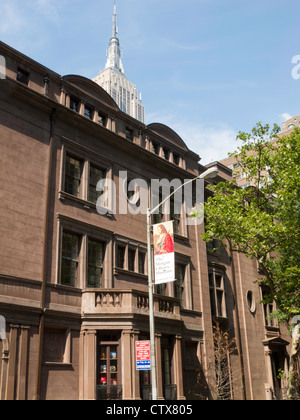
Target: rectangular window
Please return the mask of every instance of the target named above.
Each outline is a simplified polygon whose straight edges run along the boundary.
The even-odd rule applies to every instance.
[[[88,262],[87,285],[88,288],[101,288],[101,283],[103,268],[104,243],[97,242],[90,240],[88,242]]]
[[[179,166],[180,162],[180,156],[177,154],[173,153],[173,161],[175,165]]]
[[[146,254],[143,252],[139,251],[138,258],[138,263],[139,273],[141,274],[145,274],[145,264]]]
[[[101,126],[106,126],[106,116],[103,114],[99,112],[98,113],[98,124],[103,125]]]
[[[18,81],[28,86],[29,82],[29,72],[26,71],[20,68],[18,68],[17,73],[17,81]]]
[[[264,300],[263,306],[265,322],[265,326],[272,327],[276,327],[276,321],[274,318],[270,318],[270,315],[274,312],[275,308],[275,304],[274,302],[270,302],[270,297],[269,299],[270,293],[270,289],[266,286],[261,286],[261,290],[262,300]]]
[[[170,157],[170,153],[168,149],[164,148],[163,149],[163,155],[164,159],[169,160]]]
[[[93,118],[93,109],[90,107],[86,105],[85,104],[84,112],[84,116],[87,118],[92,120]]]
[[[175,278],[176,278],[174,286],[174,297],[181,300],[182,303],[183,299],[184,284],[185,270],[185,266],[183,265],[176,264],[175,267]]]
[[[62,247],[62,252],[61,275],[61,284],[75,287],[77,278],[78,270],[79,245],[80,240],[78,236],[67,232],[63,232]]]
[[[124,269],[125,267],[125,246],[118,245],[117,252],[117,267]]]
[[[90,165],[89,182],[88,200],[93,203],[96,204],[99,197],[102,193],[102,192],[96,190],[98,182],[105,179],[105,171],[103,170]]]
[[[217,310],[218,316],[222,317],[223,315],[223,292],[222,290],[218,290],[216,291],[217,297]]]
[[[133,249],[129,248],[128,251],[128,270],[133,271],[135,271],[135,259],[136,251]]]
[[[162,205],[153,213],[152,218],[152,222],[153,224],[157,224],[162,222],[164,218],[163,210],[163,206]],[[159,194],[157,195],[152,191],[151,203],[151,207],[154,208],[160,203],[163,201],[162,193],[162,189],[160,187]]]
[[[166,284],[160,284],[156,286],[156,288],[157,294],[162,295],[166,295]]]
[[[215,239],[211,240],[213,241],[207,242],[207,251],[213,253],[220,253],[220,244],[219,240],[215,238]]]
[[[225,317],[227,316],[226,312],[226,308],[224,282],[224,275],[217,272],[213,271],[209,273],[209,283],[210,295],[211,311],[213,316],[220,317]]]
[[[126,129],[126,138],[127,140],[131,140],[132,142],[133,138],[133,131],[127,128]]]
[[[82,175],[83,163],[83,162],[79,160],[68,155],[66,157],[65,178],[65,182],[64,191],[74,196],[79,197],[81,180]]]
[[[214,277],[213,273],[209,273],[209,282],[210,298],[211,310],[212,316],[216,316],[217,314],[216,309],[215,292],[214,281]]]
[[[153,142],[152,143],[152,152],[156,154],[157,155],[159,155],[159,145],[157,143]]]
[[[74,97],[70,97],[70,109],[74,111],[75,112],[79,113],[80,111],[80,101],[78,99]]]
[[[170,219],[173,220],[173,225],[174,233],[179,234],[180,232],[180,225],[181,217],[179,205],[175,203],[175,199],[173,195],[170,200]]]

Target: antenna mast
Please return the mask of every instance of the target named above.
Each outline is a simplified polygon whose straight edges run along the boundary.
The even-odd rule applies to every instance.
[[[113,37],[116,37],[117,33],[118,35],[117,20],[116,5],[116,1],[114,0],[114,7],[113,24]]]

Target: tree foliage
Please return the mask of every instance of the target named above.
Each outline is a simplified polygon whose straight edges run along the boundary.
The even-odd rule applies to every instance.
[[[207,241],[217,238],[229,241],[234,249],[250,258],[254,258],[258,260],[263,277],[262,281],[269,287],[270,293],[268,298],[269,302],[275,301],[277,305],[277,316],[287,320],[294,314],[300,314],[300,132],[298,128],[288,136],[278,136],[279,127],[275,125],[272,130],[268,124],[258,123],[251,133],[240,132],[236,138],[243,143],[233,155],[237,159],[241,171],[248,180],[251,186],[245,189],[239,188],[235,182],[223,182],[210,187],[213,193],[208,199],[205,205],[206,225],[206,232],[202,237]]]

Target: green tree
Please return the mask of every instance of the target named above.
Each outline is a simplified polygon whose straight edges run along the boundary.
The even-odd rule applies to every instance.
[[[281,321],[288,322],[293,315],[300,314],[300,132],[298,128],[288,136],[278,137],[279,128],[276,124],[272,130],[268,124],[258,123],[251,133],[240,132],[236,138],[242,141],[242,145],[232,155],[238,160],[241,170],[246,176],[251,186],[245,189],[237,187],[236,182],[223,182],[211,187],[212,193],[205,204],[206,226],[206,233],[202,236],[207,242],[217,237],[224,242],[228,241],[234,250],[247,256],[258,260],[263,277],[260,281],[267,285],[270,292],[265,303],[276,302],[277,311],[274,315]]]

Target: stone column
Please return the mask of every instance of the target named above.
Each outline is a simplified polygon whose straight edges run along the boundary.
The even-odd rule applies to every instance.
[[[84,386],[86,387],[87,391],[86,395],[88,400],[96,400],[96,336],[97,330],[88,330],[86,334],[86,351],[87,365],[87,369],[85,373],[85,382]]]
[[[6,400],[14,400],[15,394],[16,367],[17,351],[17,346],[18,332],[19,326],[17,325],[12,325],[11,323],[10,328],[10,352],[8,366],[7,384],[6,393]]]
[[[182,336],[176,334],[175,339],[175,382],[177,385],[177,399],[180,400],[184,400],[187,398],[184,396],[183,377],[182,355]]]
[[[8,367],[9,361],[9,343],[7,337],[4,341],[3,339],[2,359],[0,374],[0,401],[1,401],[5,400],[6,396],[7,378]]]
[[[79,400],[84,400],[84,383],[85,363],[85,339],[86,331],[80,331],[79,348]]]
[[[83,100],[80,101],[79,114],[83,116],[84,116],[85,110],[85,101]]]
[[[161,340],[162,334],[156,332],[155,337],[156,357],[157,377],[157,394],[158,400],[164,400],[163,389],[162,367],[162,363],[161,344]]]
[[[28,338],[30,326],[21,326],[21,331],[19,349],[19,354],[18,373],[17,394],[16,396],[17,400],[26,400],[26,382],[27,370],[28,348]]]
[[[127,330],[123,330],[122,335],[122,359],[123,381],[123,400],[132,400],[132,367],[131,344],[131,331]]]
[[[271,356],[272,358],[272,351],[267,347],[265,350],[265,363],[266,369],[267,383],[265,383],[265,388],[266,400],[272,400],[272,395],[271,388],[272,390],[274,386],[273,382],[272,363]]]

